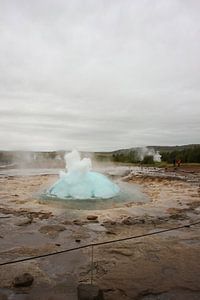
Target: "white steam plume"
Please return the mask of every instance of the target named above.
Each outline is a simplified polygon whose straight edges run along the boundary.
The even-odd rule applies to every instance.
[[[155,162],[161,162],[161,156],[159,152],[160,151],[156,151],[152,148],[142,147],[144,148],[139,148],[137,151],[138,158],[141,162],[143,160],[145,156],[153,156],[154,163]]]

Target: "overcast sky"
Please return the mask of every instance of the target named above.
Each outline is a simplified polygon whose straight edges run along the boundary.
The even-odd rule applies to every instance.
[[[80,150],[111,150],[135,146],[154,145],[176,145],[200,142],[200,0],[24,0],[0,0],[0,149],[15,150],[40,150],[71,149],[76,148]]]

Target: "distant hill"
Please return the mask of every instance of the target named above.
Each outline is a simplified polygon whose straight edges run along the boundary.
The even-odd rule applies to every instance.
[[[178,159],[186,163],[200,163],[200,144],[188,144],[190,145],[172,146],[158,146],[136,147],[127,149],[123,149],[115,151],[113,151],[112,156],[114,161],[121,162],[128,162],[135,163],[133,162],[143,161],[143,159],[147,156],[154,156],[154,153],[159,153],[161,156],[161,160],[170,163],[175,159]],[[151,162],[151,159],[147,160]]]
[[[157,145],[147,146],[143,148],[154,149],[156,151],[163,152],[167,152],[178,151],[188,149],[199,147],[200,147],[200,144],[187,144],[189,145],[172,146],[161,146]],[[107,153],[127,153],[125,152],[130,153],[128,152],[138,150],[144,147],[134,147],[126,149],[121,149],[110,152]]]
[[[148,148],[154,148],[156,151],[165,152],[179,151],[183,150],[192,149],[198,147],[200,147],[200,144],[188,144],[188,145],[172,146],[148,146]]]
[[[134,147],[127,149],[120,149],[115,151],[105,152],[81,152],[82,156],[86,156],[96,160],[103,161],[133,162],[137,161],[136,157],[136,153],[143,152],[144,149],[152,149],[156,154],[157,150],[162,156],[162,160],[171,161],[173,157],[180,156],[181,160],[186,162],[190,162],[192,161],[200,163],[200,144],[188,144],[190,145],[172,146],[158,146],[158,145],[143,147]],[[22,167],[64,167],[65,165],[64,159],[65,151],[48,151],[44,152],[34,151],[0,151],[0,165],[10,165]]]

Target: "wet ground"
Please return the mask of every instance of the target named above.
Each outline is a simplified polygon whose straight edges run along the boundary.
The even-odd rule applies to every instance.
[[[43,254],[84,245],[93,242],[106,241],[160,230],[200,221],[200,191],[199,170],[178,169],[134,168],[128,167],[111,168],[103,171],[114,178],[136,188],[136,198],[116,204],[112,203],[106,207],[87,209],[70,208],[57,201],[41,201],[38,196],[57,179],[57,170],[30,170],[25,172],[17,170],[1,170],[0,185],[0,263],[16,259]],[[200,299],[200,225],[191,227],[175,231],[129,241],[94,247],[93,281],[104,291],[106,300],[137,299],[151,300],[156,299]],[[76,300],[76,289],[79,282],[91,282],[91,247],[72,252],[26,262],[4,266],[0,266],[0,300],[3,294],[8,299],[24,300],[37,299],[69,299]],[[29,287],[23,288],[13,288],[13,278],[25,272],[32,274],[35,282]],[[149,201],[141,201],[141,194]]]

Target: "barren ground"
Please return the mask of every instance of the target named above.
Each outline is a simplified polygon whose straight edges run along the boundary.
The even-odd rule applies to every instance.
[[[109,209],[93,210],[80,210],[68,209],[62,204],[40,201],[38,195],[57,179],[57,175],[13,176],[0,176],[0,263],[20,258],[43,254],[88,244],[93,242],[113,240],[123,237],[132,236],[200,221],[200,169],[194,166],[193,169],[183,168],[176,170],[133,169],[123,180],[138,184],[151,201],[144,204],[135,202],[123,203],[117,208],[113,206]],[[192,227],[143,238],[101,246],[94,247],[93,281],[103,290],[106,300],[135,299],[151,300],[156,299],[166,300],[185,299],[200,299],[200,224]],[[61,299],[76,300],[76,289],[79,282],[91,282],[91,247],[86,249],[11,265],[0,266],[0,298],[6,295],[8,299],[24,300],[37,299],[54,300]],[[34,276],[34,281],[32,287],[22,288],[13,288],[14,277],[24,272],[28,272]],[[88,215],[93,216],[97,220],[87,220]]]

